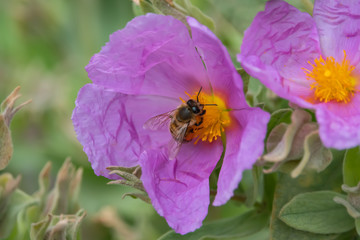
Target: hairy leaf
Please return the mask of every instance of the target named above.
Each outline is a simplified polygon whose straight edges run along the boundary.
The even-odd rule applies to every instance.
[[[280,123],[284,123],[288,124],[291,123],[291,115],[293,111],[292,109],[288,108],[286,109],[280,109],[272,113],[268,124],[268,128],[267,137],[275,126],[279,125]]]
[[[349,186],[356,186],[360,181],[360,147],[354,147],[356,148],[348,149],[346,152],[343,165],[343,170],[344,184],[348,185]]]
[[[294,179],[290,175],[281,173],[278,174],[278,183],[277,183],[272,206],[272,213],[270,225],[270,240],[287,240],[291,239],[302,240],[332,240],[337,238],[338,234],[316,234],[295,229],[289,226],[279,219],[279,213],[283,206],[291,200],[295,196],[301,193],[312,191],[327,190],[331,190],[338,187],[342,180],[342,176],[338,170],[342,163],[341,158],[335,158],[334,160],[327,169],[320,173],[313,172],[309,172]]]
[[[198,8],[192,4],[190,0],[174,0],[175,6],[180,7],[186,11],[186,15],[188,15],[195,18],[196,19],[202,24],[206,26],[211,30],[214,31],[215,27],[215,25],[214,21],[210,17],[205,14]]]
[[[336,197],[340,197],[345,198],[345,196],[331,191],[318,191],[316,192],[311,192],[297,195],[281,209],[278,217],[288,225],[296,229],[321,234],[342,233],[351,230],[354,226],[353,219],[348,215],[346,209],[332,200]]]
[[[199,229],[194,232],[183,235],[178,234],[173,231],[171,231],[162,236],[159,240],[198,240],[206,238],[214,238],[218,239],[235,237],[238,239],[254,234],[260,231],[267,225],[268,221],[268,215],[265,213],[257,213],[254,211],[250,211],[241,215],[232,218],[224,219],[217,221],[205,224]]]

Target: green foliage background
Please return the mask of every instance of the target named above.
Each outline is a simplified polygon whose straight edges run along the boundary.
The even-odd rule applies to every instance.
[[[90,81],[84,69],[93,54],[97,53],[108,40],[109,34],[124,27],[128,21],[134,17],[133,4],[130,0],[65,0],[61,1],[35,0],[13,0],[9,1],[0,1],[0,100],[4,99],[16,86],[21,85],[22,100],[33,99],[32,103],[24,108],[15,117],[11,125],[14,147],[14,155],[8,167],[0,173],[6,171],[23,177],[20,186],[26,193],[33,193],[37,188],[37,175],[48,160],[53,162],[52,176],[55,176],[66,157],[70,156],[74,165],[85,168],[80,196],[80,206],[86,210],[88,214],[82,228],[82,239],[127,239],[129,233],[136,239],[156,239],[170,230],[165,221],[153,210],[152,206],[141,201],[129,198],[121,199],[122,194],[130,190],[125,187],[114,185],[106,185],[107,179],[95,175],[75,135],[70,118],[78,90]],[[195,0],[190,1],[215,21],[215,32],[228,49],[233,59],[239,51],[244,31],[250,24],[257,12],[264,9],[266,0],[228,0],[224,1],[208,0]],[[231,201],[219,208],[210,207],[206,221],[227,217],[233,217],[243,214],[249,214],[247,206]],[[117,234],[112,227],[99,223],[99,211],[106,206],[112,206],[116,211],[120,228]],[[289,2],[301,10],[311,12],[308,3],[311,1],[294,0]],[[256,80],[251,78],[248,91],[258,92],[262,85]],[[274,180],[268,175],[266,191],[274,190]],[[269,233],[262,231],[257,235],[257,239],[263,239]],[[251,176],[249,172],[244,174],[244,185]],[[286,102],[279,102],[277,107],[281,105],[286,106]],[[270,106],[266,106],[269,111],[275,110]],[[217,236],[210,234],[211,239]],[[241,222],[241,217],[236,219]]]

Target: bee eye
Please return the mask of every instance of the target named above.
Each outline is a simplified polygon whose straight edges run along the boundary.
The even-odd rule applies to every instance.
[[[192,108],[192,112],[196,114],[200,112],[200,110],[197,106],[193,106]]]

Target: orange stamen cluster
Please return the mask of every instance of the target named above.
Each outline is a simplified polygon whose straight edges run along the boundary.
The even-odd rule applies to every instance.
[[[199,140],[211,142],[219,137],[224,130],[224,126],[225,127],[230,125],[230,118],[229,111],[226,106],[224,101],[220,97],[206,94],[202,92],[198,95],[198,91],[193,95],[189,95],[191,94],[186,93],[190,98],[196,101],[198,96],[198,99],[200,103],[205,105],[203,109],[207,112],[201,116],[197,116],[199,123],[202,117],[202,122],[200,126],[192,126],[193,132],[188,134],[186,137],[186,140],[196,139],[194,143],[195,145]],[[217,105],[206,106],[206,104],[215,104]],[[181,99],[184,103],[186,102]]]
[[[309,63],[313,68],[312,70],[304,69],[307,79],[312,81],[310,86],[313,91],[314,89],[314,96],[316,100],[323,102],[327,102],[332,101],[348,103],[356,91],[357,80],[352,73],[355,68],[353,65],[351,65],[349,60],[346,60],[346,53],[344,50],[344,59],[340,63],[335,61],[334,57],[328,57],[324,60],[321,55],[320,58],[314,60],[315,64]]]

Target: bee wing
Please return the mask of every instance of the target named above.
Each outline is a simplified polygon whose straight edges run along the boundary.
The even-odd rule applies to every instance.
[[[189,125],[189,122],[188,124],[184,124],[184,125],[177,133],[176,138],[177,140],[174,138],[170,141],[168,146],[169,154],[169,160],[174,160],[178,153],[180,149],[184,139],[186,133]]]
[[[144,123],[143,127],[144,129],[157,130],[167,127],[168,129],[169,127],[170,122],[173,117],[174,113],[176,110],[177,109],[170,111],[156,116],[149,119]]]

